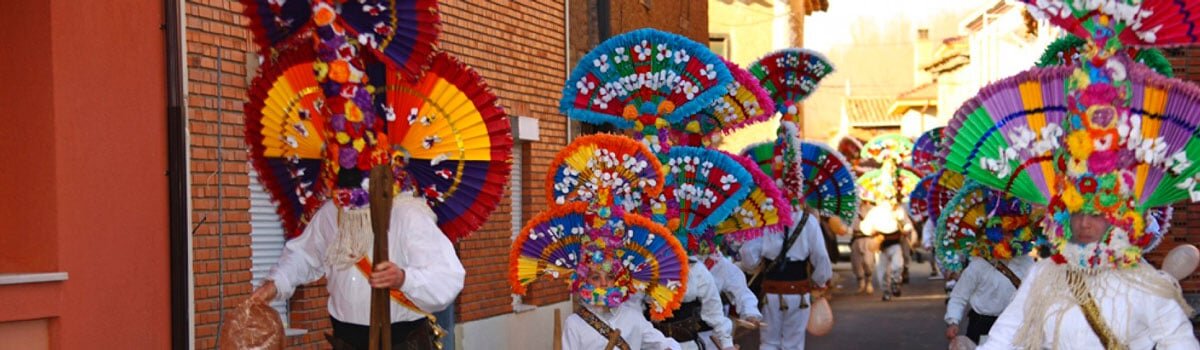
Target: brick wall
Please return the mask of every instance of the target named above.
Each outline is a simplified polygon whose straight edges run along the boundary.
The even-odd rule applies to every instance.
[[[184,9],[186,14],[186,56],[188,87],[188,124],[190,135],[192,211],[191,219],[195,226],[193,241],[194,298],[196,348],[215,348],[219,320],[223,310],[236,306],[250,290],[250,267],[247,158],[243,139],[242,107],[246,84],[246,31],[232,7],[236,1],[188,1]],[[218,48],[221,48],[222,62],[218,67]],[[221,76],[218,85],[218,69]]]
[[[1185,201],[1175,205],[1175,210],[1169,235],[1160,246],[1153,252],[1148,257],[1157,267],[1166,253],[1179,244],[1190,244],[1200,246],[1200,204]],[[1195,83],[1200,83],[1200,48],[1192,48],[1167,50],[1167,56],[1171,63],[1176,77]],[[1193,273],[1190,277],[1180,282],[1185,293],[1200,293],[1200,273]]]
[[[550,161],[566,143],[565,118],[556,111],[565,75],[564,7],[562,2],[475,1],[446,1],[441,3],[443,26],[442,48],[480,72],[500,99],[500,104],[513,116],[525,116],[539,119],[540,141],[525,145],[522,184],[523,216],[526,220],[545,208],[543,181]],[[467,271],[466,284],[457,305],[457,322],[468,322],[511,312],[510,288],[506,278],[508,255],[514,228],[511,221],[512,204],[507,193],[499,207],[484,227],[458,244],[459,255]],[[553,282],[541,282],[532,287],[525,303],[543,305],[566,300],[565,288]]]
[[[675,1],[653,0],[611,0],[612,36],[632,30],[647,27],[680,34],[707,46],[709,36],[708,27],[708,1]]]
[[[251,262],[247,149],[244,142],[243,104],[246,98],[246,89],[255,74],[256,57],[247,26],[248,20],[241,15],[242,7],[236,0],[189,0],[185,6],[187,75],[188,83],[188,114],[191,160],[192,221],[196,227],[193,242],[193,257],[195,312],[195,349],[216,349],[218,328],[222,313],[237,307],[251,292]],[[315,347],[323,341],[321,334],[329,328],[323,281],[298,289],[289,306],[291,327],[310,330],[307,335],[288,338],[289,345],[300,347]],[[218,134],[222,142],[218,148]]]

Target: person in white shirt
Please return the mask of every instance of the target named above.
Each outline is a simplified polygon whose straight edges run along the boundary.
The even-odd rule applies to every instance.
[[[369,207],[343,209],[329,201],[317,211],[301,235],[287,242],[278,263],[269,273],[265,282],[254,291],[252,298],[264,302],[277,299],[289,299],[297,286],[313,282],[325,277],[329,294],[328,311],[332,320],[334,337],[356,347],[367,348],[371,288],[387,287],[402,292],[413,305],[405,306],[394,300],[391,305],[392,337],[394,343],[425,348],[432,346],[431,329],[425,314],[440,311],[452,304],[463,287],[465,272],[449,240],[437,226],[435,215],[423,199],[406,192],[394,196],[391,212],[388,243],[389,261],[372,262],[371,241],[344,244],[353,230],[369,230]],[[372,267],[370,276],[361,269]],[[342,249],[350,246],[358,247],[349,251]],[[362,227],[363,218],[367,218],[366,226]]]
[[[715,252],[706,256],[703,262],[712,275],[715,286],[729,301],[730,306],[736,311],[740,319],[752,324],[761,323],[762,315],[758,308],[758,299],[749,288],[745,274],[727,257],[717,252]],[[709,330],[700,332],[699,338],[704,344],[704,349],[719,349],[713,341],[713,331]],[[725,314],[730,314],[727,309]]]
[[[851,241],[851,265],[858,282],[858,293],[870,295],[874,293],[873,282],[875,267],[880,244],[880,236],[866,233],[860,228],[864,227],[860,224],[854,231]],[[864,216],[869,211],[865,203],[860,209],[859,216]]]
[[[1076,213],[1069,216],[1068,223],[1071,235],[1056,255],[1035,264],[1010,304],[1000,316],[988,334],[988,340],[978,348],[984,350],[1037,348],[1080,349],[1120,348],[1134,350],[1200,349],[1189,318],[1193,311],[1183,299],[1178,283],[1173,277],[1152,267],[1139,258],[1128,262],[1113,262],[1120,267],[1097,264],[1086,270],[1077,265],[1104,260],[1091,259],[1106,251],[1105,246],[1128,244],[1128,234],[1123,228],[1112,225],[1101,215]],[[1060,230],[1058,220],[1049,219],[1048,230]],[[1063,239],[1061,235],[1054,235],[1052,240]],[[1109,243],[1101,241],[1106,236]]]
[[[929,256],[929,262],[931,270],[929,279],[940,279],[940,273],[934,256],[933,243],[935,232],[934,219],[926,219],[922,225],[921,241],[922,247]]]
[[[1024,279],[1033,265],[1033,258],[1027,255],[1021,255],[1005,261],[997,262],[1004,265],[1018,280],[1012,280],[985,259],[978,257],[971,257],[970,262],[961,274],[949,300],[944,318],[947,325],[946,337],[952,340],[960,334],[959,325],[965,310],[970,314],[966,337],[978,344],[982,335],[988,332],[1000,313],[1004,311],[1016,292],[1019,279]]]
[[[768,234],[745,243],[740,249],[742,260],[740,266],[747,271],[755,271],[760,263],[769,268],[760,272],[763,276],[762,285],[765,301],[761,301],[764,325],[760,327],[761,350],[799,350],[805,348],[805,339],[812,291],[824,289],[832,276],[832,265],[824,244],[824,239],[817,216],[805,210],[795,209],[793,213],[793,222],[804,225],[800,230],[790,229],[784,234]],[[784,246],[793,235],[797,235],[791,245],[785,251]],[[807,271],[810,264],[812,268],[811,277]],[[779,263],[771,263],[778,258]]]
[[[701,332],[706,331],[720,343],[714,349],[735,350],[732,336],[733,325],[730,319],[725,315],[723,305],[720,298],[720,291],[714,277],[702,262],[695,258],[690,258],[687,286],[680,308],[675,310],[672,317],[653,323],[663,334],[677,341],[683,350],[711,349],[702,345]],[[639,294],[633,304],[644,306],[644,296]]]
[[[604,350],[609,343],[609,338],[603,334],[613,330],[618,330],[621,340],[613,349],[638,349],[653,350],[668,349],[677,350],[682,348],[674,339],[667,337],[645,318],[639,302],[624,302],[612,306],[598,305],[591,303],[579,303],[580,310],[566,318],[561,341],[564,350]],[[613,286],[614,279],[609,277],[598,269],[593,269],[587,278],[596,289],[607,289]]]
[[[860,224],[861,231],[866,235],[870,236],[878,234],[884,237],[880,246],[881,254],[876,269],[877,279],[883,294],[882,299],[886,301],[891,300],[893,296],[900,296],[900,288],[904,263],[903,252],[901,245],[903,238],[900,222],[902,213],[898,213],[890,201],[882,201],[870,209]]]

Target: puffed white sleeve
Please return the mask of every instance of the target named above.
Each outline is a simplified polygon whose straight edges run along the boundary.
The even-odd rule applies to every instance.
[[[869,211],[865,216],[864,214],[862,218],[859,222],[859,229],[864,235],[869,236],[874,235],[875,231],[874,224],[875,219]]]
[[[399,241],[402,254],[407,257],[407,266],[399,266],[405,270],[405,280],[400,290],[421,309],[431,312],[441,311],[452,304],[464,286],[465,271],[450,241],[437,226],[435,213],[425,204],[424,199],[412,198],[401,198],[393,203],[390,237]]]
[[[1159,304],[1154,306],[1146,305],[1146,309],[1156,310],[1156,316],[1153,327],[1151,337],[1155,344],[1155,349],[1165,350],[1200,349],[1200,341],[1194,336],[1193,327],[1183,309],[1176,301],[1165,298],[1154,297],[1142,302]],[[1163,277],[1170,278],[1168,275]]]
[[[922,233],[922,246],[927,249],[932,248],[934,239],[933,237],[936,233],[934,228],[933,219],[927,221],[923,224]]]
[[[639,328],[641,332],[642,350],[682,350],[681,345],[673,339],[665,336],[662,332],[657,329],[648,321],[643,318],[640,322]],[[564,349],[584,349],[582,348],[572,348],[564,346]]]
[[[756,295],[749,289],[746,277],[733,263],[723,258],[719,260],[718,265],[728,265],[720,269],[722,275],[713,277],[724,279],[724,291],[733,296],[733,303],[742,319],[757,319],[761,320],[763,316],[758,309],[758,301]]]
[[[729,318],[725,316],[719,292],[716,288],[711,274],[702,263],[696,263],[691,266],[699,273],[691,274],[698,280],[690,286],[697,288],[697,292],[701,299],[701,319],[706,323],[713,328],[713,332],[721,348],[729,348],[733,347],[733,339],[732,335],[733,327],[732,323]]]
[[[766,235],[764,235],[744,243],[740,248],[738,252],[741,259],[737,261],[736,265],[744,271],[748,273],[752,273],[756,272],[762,258],[763,245]]]
[[[809,253],[809,260],[813,268],[812,281],[817,285],[825,285],[832,277],[832,263],[825,245],[824,237],[819,224],[813,217],[805,224],[804,231],[808,245]]]
[[[276,298],[280,300],[289,300],[297,286],[317,281],[325,274],[323,266],[328,242],[337,233],[337,207],[328,201],[315,213],[301,235],[286,242],[278,262],[270,271],[266,279],[274,282],[278,292]]]
[[[966,308],[969,304],[970,298],[979,284],[980,275],[984,272],[979,265],[987,263],[981,260],[976,260],[969,264],[962,274],[950,295],[944,320],[948,324],[959,324]]]
[[[1029,290],[1037,277],[1042,265],[1036,263],[1027,276],[1032,276],[1021,283],[1021,287],[1017,291],[1013,299],[1001,314],[993,325],[988,334],[988,340],[981,345],[977,350],[1006,350],[1015,349],[1014,343],[1017,332],[1025,316],[1026,303],[1029,297]]]

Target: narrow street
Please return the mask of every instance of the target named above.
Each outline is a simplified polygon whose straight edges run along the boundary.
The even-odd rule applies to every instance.
[[[913,260],[910,264],[910,283],[902,287],[902,296],[887,302],[882,301],[878,291],[872,295],[860,295],[856,293],[856,281],[849,262],[842,262],[834,265],[836,292],[831,304],[834,314],[835,324],[833,332],[823,337],[808,336],[806,349],[894,349],[898,350],[917,349],[945,349],[948,345],[944,337],[945,326],[943,321],[945,294],[943,280],[928,280],[930,268],[928,263],[917,263]],[[744,350],[757,349],[757,333],[739,329],[739,342]]]

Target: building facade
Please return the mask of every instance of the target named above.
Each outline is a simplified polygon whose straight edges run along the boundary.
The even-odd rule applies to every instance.
[[[0,1],[0,73],[7,82],[0,85],[0,103],[7,116],[0,126],[0,198],[4,219],[0,221],[0,349],[163,349],[171,347],[172,301],[169,262],[167,110],[166,46],[162,28],[165,10],[163,1],[133,0],[120,2],[50,0],[46,1]]]
[[[524,297],[513,296],[506,277],[510,243],[525,221],[546,208],[544,181],[549,163],[570,137],[582,132],[580,124],[569,124],[557,110],[563,82],[574,62],[606,37],[642,27],[652,27],[681,34],[703,42],[707,37],[707,7],[701,2],[567,0],[546,2],[495,1],[440,1],[442,27],[439,47],[478,71],[499,98],[499,102],[514,121],[515,146],[510,188],[486,225],[455,245],[467,273],[465,287],[452,310],[438,315],[453,335],[445,340],[448,349],[511,349],[550,348],[555,309],[565,317],[571,309],[563,282],[549,281],[535,283]],[[225,320],[222,314],[239,306],[277,258],[283,242],[271,204],[253,178],[242,138],[242,105],[258,61],[237,0],[189,1],[186,8],[187,32],[188,117],[191,137],[191,219],[197,229],[192,244],[194,291],[194,348],[214,349]],[[322,348],[329,324],[323,280],[298,289],[290,302],[273,305],[286,316],[289,348]]]

